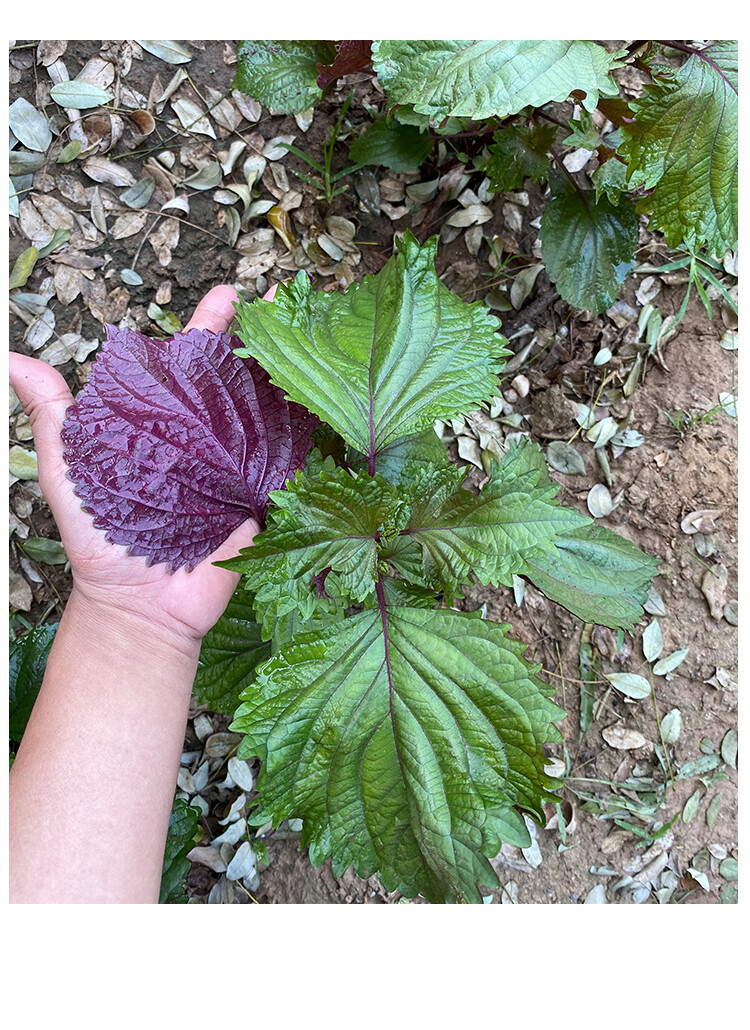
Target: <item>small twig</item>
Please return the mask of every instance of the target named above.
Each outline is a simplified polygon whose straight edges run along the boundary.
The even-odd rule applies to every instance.
[[[559,643],[555,640],[555,647],[557,656],[559,673],[557,674],[561,680],[563,700],[563,707],[567,709],[566,696],[566,689],[565,678],[562,672],[562,660],[560,652]]]
[[[608,681],[600,679],[588,680],[584,681],[584,680],[567,677],[567,683],[582,685],[596,684],[597,685],[610,685]],[[541,669],[546,675],[565,680],[566,678],[559,673],[545,669]]]
[[[156,212],[150,210],[146,213],[157,216],[157,220],[161,218],[168,218],[179,221],[182,224],[210,236],[227,246],[227,240],[205,229],[201,226],[191,222],[179,215],[173,215],[167,212]],[[149,232],[153,231],[154,226],[152,226]],[[123,207],[122,211],[125,212]]]
[[[240,888],[251,900],[254,904],[260,904],[251,893],[244,886],[240,880],[234,882],[236,886],[240,887]]]
[[[144,245],[150,235],[159,223],[161,215],[158,215],[150,227],[144,235],[139,245],[135,254],[130,268],[134,271]]]
[[[570,126],[540,109],[535,112],[536,116],[541,117],[550,122],[566,130],[570,131]]]

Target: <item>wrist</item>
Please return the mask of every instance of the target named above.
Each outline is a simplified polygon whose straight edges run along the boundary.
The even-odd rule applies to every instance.
[[[64,618],[68,626],[85,633],[93,646],[99,646],[115,657],[136,654],[151,661],[160,661],[197,664],[201,640],[181,627],[172,627],[143,613],[118,605],[111,605],[88,593],[75,584],[66,606]]]

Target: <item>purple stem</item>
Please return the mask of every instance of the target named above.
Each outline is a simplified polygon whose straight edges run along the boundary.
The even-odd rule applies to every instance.
[[[674,40],[661,40],[656,41],[662,45],[697,57],[714,69],[736,94],[739,93],[737,89],[718,65],[698,49]]]
[[[550,147],[550,152],[558,166],[564,173],[580,196],[588,210],[588,205],[583,191],[567,168],[565,166],[557,151],[552,147]]]

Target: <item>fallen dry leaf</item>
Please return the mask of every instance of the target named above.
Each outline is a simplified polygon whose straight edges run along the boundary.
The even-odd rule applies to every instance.
[[[716,621],[721,621],[726,600],[726,592],[728,580],[728,569],[722,564],[718,564],[712,568],[705,571],[701,584],[701,589],[708,603],[711,615]]]
[[[22,233],[30,242],[34,246],[40,249],[50,240],[53,234],[52,228],[48,225],[30,199],[23,199],[19,205],[19,222]]]
[[[91,220],[96,229],[106,234],[107,230],[106,221],[106,216],[99,188],[98,187],[93,190],[90,209]]]
[[[23,576],[10,569],[9,578],[9,602],[11,606],[17,610],[26,611],[30,611],[33,601],[33,597],[30,585]]]
[[[646,738],[639,731],[625,727],[623,724],[619,723],[606,728],[602,730],[602,736],[607,743],[613,748],[619,750],[625,750],[634,749],[642,747],[646,744]]]
[[[178,246],[180,235],[180,222],[175,218],[166,218],[149,237],[149,243],[154,251],[161,266],[166,267],[170,264],[173,250]]]
[[[156,292],[155,299],[155,303],[161,306],[170,303],[172,294],[172,285],[171,281],[167,280],[160,284]]]
[[[106,183],[116,186],[130,186],[135,184],[135,178],[129,170],[123,166],[106,158],[94,156],[87,159],[81,163],[81,168],[93,180],[100,183]]]
[[[89,59],[76,77],[78,81],[86,82],[105,90],[114,83],[115,75],[115,67],[111,62],[99,56],[96,56]]]
[[[140,232],[144,227],[148,218],[149,212],[143,211],[138,212],[129,212],[118,217],[111,230],[110,234],[113,239],[117,240],[133,236]]]
[[[53,279],[56,296],[60,302],[66,305],[70,304],[81,292],[81,287],[82,275],[80,270],[71,266],[62,264],[58,264],[55,268]]]
[[[59,59],[65,53],[68,44],[68,40],[41,40],[37,48],[37,62],[47,68]]]
[[[629,831],[617,828],[611,831],[602,843],[601,848],[602,853],[606,855],[610,855],[619,851],[625,843],[632,840],[633,836]]]
[[[682,519],[681,525],[682,532],[689,535],[697,533],[708,534],[712,533],[716,531],[716,519],[720,518],[722,513],[721,510],[713,509],[708,510],[698,510],[691,512]]]
[[[132,122],[136,125],[139,131],[139,137],[138,142],[140,142],[152,133],[155,129],[156,125],[154,117],[148,109],[137,109],[136,110],[128,112],[128,116]]]

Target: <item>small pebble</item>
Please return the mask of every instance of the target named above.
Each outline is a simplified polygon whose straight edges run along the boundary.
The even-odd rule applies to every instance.
[[[528,395],[530,387],[530,382],[526,376],[519,374],[512,381],[511,386],[519,398],[524,398]]]

